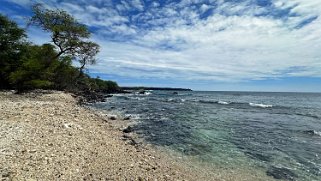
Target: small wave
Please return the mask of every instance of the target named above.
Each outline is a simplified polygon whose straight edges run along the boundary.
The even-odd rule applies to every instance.
[[[317,136],[321,136],[321,131],[309,130],[304,131],[305,134],[313,135]]]
[[[249,103],[250,106],[255,107],[267,108],[271,108],[273,106],[271,105],[259,104],[253,103]]]
[[[187,101],[184,99],[176,99],[170,98],[166,100],[166,102],[170,102],[181,103]]]
[[[227,105],[242,106],[248,105],[254,107],[266,108],[270,108],[273,106],[271,105],[259,104],[253,103],[249,103],[235,102],[231,102],[219,101],[203,100],[199,100],[200,103],[213,104]]]
[[[145,100],[147,98],[141,97],[127,97],[128,99],[137,100]]]
[[[149,92],[145,92],[144,95],[151,95],[153,93]]]
[[[321,118],[319,116],[311,114],[308,114],[296,113],[296,115],[301,116],[309,117],[319,119],[317,118]]]
[[[232,102],[228,103],[230,102],[221,101],[217,101],[203,100],[199,100],[200,103],[213,104],[230,105],[228,104],[234,103]]]
[[[223,101],[219,101],[216,103],[226,105],[230,104],[230,103]]]
[[[125,97],[132,96],[135,94],[124,94],[120,93],[117,93],[113,94],[109,94],[115,97]]]

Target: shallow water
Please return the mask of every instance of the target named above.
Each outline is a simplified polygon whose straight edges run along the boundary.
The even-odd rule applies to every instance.
[[[117,111],[130,116],[139,122],[134,126],[134,131],[144,138],[149,143],[175,151],[187,157],[191,157],[198,162],[203,162],[216,167],[222,167],[227,169],[246,168],[251,170],[256,169],[260,171],[264,171],[267,176],[277,179],[294,180],[321,180],[321,94],[305,93],[269,93],[247,92],[179,92],[177,96],[170,91],[154,91],[147,95],[137,95],[133,94],[117,95],[107,99],[107,103],[99,103],[92,105],[97,108]]]

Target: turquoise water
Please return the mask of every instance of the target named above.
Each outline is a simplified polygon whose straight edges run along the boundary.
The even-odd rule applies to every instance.
[[[192,157],[201,162],[205,162],[216,167],[223,167],[227,169],[244,168],[263,170],[269,178],[289,180],[321,180],[321,94],[305,93],[269,93],[247,92],[180,92],[176,95],[169,91],[154,91],[145,95],[128,94],[112,96],[104,103],[98,103],[92,106],[102,109],[118,111],[125,115],[130,115],[139,122],[134,127],[134,131],[141,136],[148,142],[155,145],[168,148],[188,157]]]

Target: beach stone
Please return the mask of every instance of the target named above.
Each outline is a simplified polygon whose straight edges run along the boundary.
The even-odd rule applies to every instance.
[[[133,131],[132,127],[130,126],[126,127],[128,128],[123,129],[124,134],[125,133],[129,133]]]
[[[156,150],[151,144],[142,142],[137,135],[131,131],[137,130],[133,125],[128,129],[130,133],[124,133],[123,130],[129,125],[123,126],[126,121],[110,121],[109,117],[114,115],[117,119],[121,118],[111,112],[95,112],[85,105],[78,105],[79,102],[71,95],[60,91],[56,91],[51,94],[37,94],[8,95],[4,92],[0,92],[0,180],[121,180],[134,180],[141,176],[141,180],[165,180],[163,175],[170,175],[169,180],[214,180],[215,172],[209,171],[204,175],[196,169],[191,171],[191,167],[187,167],[179,161],[173,160],[160,151]],[[128,167],[132,162],[135,167]],[[104,124],[107,119],[109,124]]]
[[[112,120],[116,120],[117,118],[117,116],[113,115],[109,116],[109,119]]]
[[[0,175],[4,178],[10,177],[11,172],[6,169],[0,169]]]
[[[297,177],[299,176],[292,171],[286,168],[282,168],[281,166],[281,168],[273,166],[271,167],[270,167],[266,173],[269,176],[271,176],[276,179],[281,179],[293,181],[297,179],[295,178],[299,178]]]
[[[129,142],[126,142],[130,145],[134,146],[138,146],[138,144],[130,135],[124,134],[122,140],[127,141]]]

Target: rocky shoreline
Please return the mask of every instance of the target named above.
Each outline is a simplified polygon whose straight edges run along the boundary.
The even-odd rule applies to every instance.
[[[76,103],[79,102],[70,94],[57,91],[32,92],[21,95],[17,95],[10,92],[0,92],[0,178],[3,180],[199,180],[204,176],[196,170],[190,170],[177,162],[168,158],[150,146],[136,141],[134,135],[124,121],[85,108]]]

